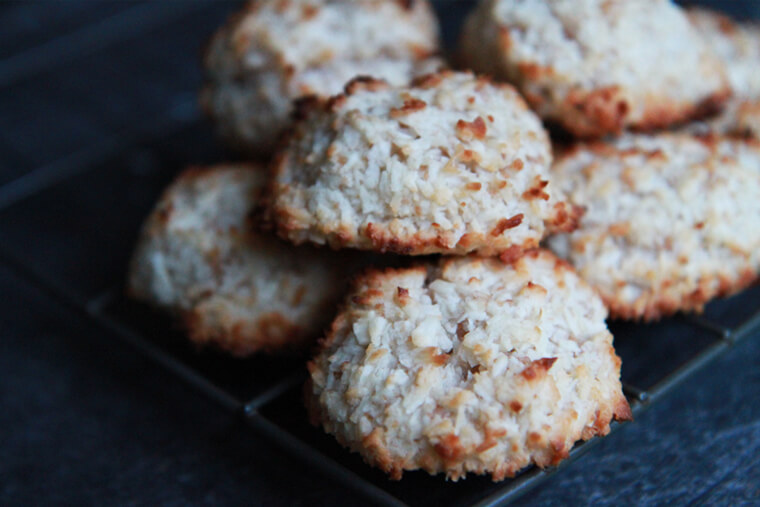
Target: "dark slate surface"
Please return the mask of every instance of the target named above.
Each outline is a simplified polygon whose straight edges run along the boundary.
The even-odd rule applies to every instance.
[[[361,500],[254,437],[224,413],[145,360],[52,305],[18,279],[0,267],[0,294],[14,294],[4,302],[0,322],[4,332],[0,347],[0,484],[0,505],[101,505],[106,504],[167,505],[307,505],[357,503]],[[756,402],[760,389],[760,337],[754,337],[711,366],[690,385],[682,387],[635,422],[604,441],[596,448],[519,503],[620,505],[650,503],[701,503],[732,505],[757,502],[760,494],[760,408]]]
[[[118,2],[0,2],[0,205],[0,257],[10,255],[77,301],[116,293],[138,224],[162,187],[184,164],[209,162],[231,156],[214,145],[209,127],[198,121],[195,94],[201,80],[196,58],[203,42],[237,5],[229,2],[189,1],[170,3]],[[50,301],[26,279],[0,263],[0,327],[0,505],[157,505],[289,505],[360,504],[362,499],[266,442],[173,377],[115,339],[112,335]],[[755,335],[640,416],[522,499],[519,504],[706,504],[735,505],[760,503],[760,410],[756,401],[760,392],[760,336]],[[647,329],[616,326],[621,355],[628,358],[623,375],[643,386],[658,379],[660,370],[690,357],[678,345],[694,333],[684,322],[665,324],[667,340],[652,344]],[[167,341],[166,346],[245,399],[276,378],[279,371],[298,371],[299,362],[261,359],[232,365],[222,358],[210,358]],[[289,394],[265,409],[266,416],[285,425],[302,426],[302,413]],[[469,2],[448,0],[437,3],[450,43]],[[710,316],[732,325],[737,303],[733,299],[710,307]],[[760,2],[712,2],[743,16],[758,15]],[[117,297],[106,309],[124,320],[139,320]],[[168,340],[163,326],[143,316],[142,325],[155,328],[156,340]],[[455,492],[458,485],[440,485],[436,479],[414,478],[430,487]],[[658,362],[655,369],[636,357],[640,347]],[[459,488],[477,489],[479,482],[471,480]],[[748,298],[760,298],[760,290],[754,288]]]
[[[747,505],[760,502],[760,406],[756,403],[760,392],[760,336],[756,335],[715,363],[710,365],[690,382],[647,411],[637,421],[601,442],[599,446],[570,467],[554,476],[535,493],[524,498],[519,505],[542,504],[585,504],[608,505],[650,504]]]
[[[4,300],[0,320],[3,331],[0,349],[0,505],[309,505],[358,499],[327,484],[322,477],[254,436],[236,420],[127,348],[119,346],[101,332],[51,305],[5,269],[0,267],[0,294],[13,296]]]

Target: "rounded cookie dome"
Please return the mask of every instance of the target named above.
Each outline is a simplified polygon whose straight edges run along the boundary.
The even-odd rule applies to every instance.
[[[422,469],[432,474],[443,473],[455,480],[469,473],[491,474],[495,481],[508,477],[531,463],[546,467],[564,459],[576,441],[608,433],[611,419],[628,419],[632,414],[620,386],[620,360],[615,354],[605,322],[606,311],[599,297],[564,263],[547,251],[533,250],[507,265],[496,259],[468,257],[442,259],[439,264],[399,270],[373,271],[360,278],[309,368],[311,374],[305,397],[313,421],[371,463],[398,480],[404,471]]]
[[[304,348],[315,339],[328,323],[345,286],[347,268],[352,263],[332,252],[306,248],[294,248],[271,235],[255,232],[248,219],[264,185],[265,173],[260,167],[246,165],[220,166],[205,168],[193,168],[183,172],[165,192],[144,225],[131,263],[128,286],[132,296],[179,317],[191,340],[199,344],[210,344],[242,357],[262,349],[272,351]]]
[[[651,130],[694,119],[719,108],[731,92],[724,66],[677,5],[669,0],[483,0],[466,22],[461,41],[462,63],[479,72],[485,72],[515,84],[542,118],[559,124],[572,134],[581,137],[601,137],[607,134],[619,134],[625,129]]]
[[[260,0],[251,2],[213,37],[205,56],[206,82],[201,98],[204,108],[216,122],[223,138],[245,151],[267,156],[272,152],[281,133],[291,125],[292,100],[307,95],[329,96],[340,92],[346,82],[358,75],[372,75],[396,84],[407,84],[414,76],[435,70],[443,64],[435,55],[439,52],[437,20],[428,0],[397,1],[377,0]]]
[[[587,208],[576,232],[549,238],[548,245],[558,254],[572,263],[584,279],[598,290],[614,317],[651,320],[680,311],[699,311],[709,299],[741,290],[757,278],[760,264],[760,143],[716,137],[701,137],[684,134],[628,135],[608,143],[580,144],[558,157],[553,169],[556,182],[574,203],[582,203]]]
[[[550,182],[551,151],[548,137],[540,122],[512,87],[493,83],[468,73],[445,72],[422,77],[410,86],[395,87],[378,80],[356,80],[346,86],[346,92],[327,101],[307,105],[303,120],[296,125],[289,141],[274,163],[270,213],[281,236],[296,243],[307,242],[414,255],[434,253],[462,254],[473,251],[487,256],[537,246],[548,230],[572,230],[578,210],[565,204]]]

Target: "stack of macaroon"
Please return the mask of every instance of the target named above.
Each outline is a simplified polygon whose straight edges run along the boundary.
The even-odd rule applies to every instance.
[[[201,100],[226,139],[258,162],[186,170],[168,189],[145,225],[130,269],[129,288],[132,296],[175,314],[195,343],[212,344],[242,357],[260,351],[299,351],[317,343],[309,368],[305,402],[313,422],[397,480],[406,471],[420,469],[455,480],[474,472],[503,480],[528,465],[549,466],[562,460],[577,441],[608,433],[611,422],[632,417],[620,383],[620,366],[605,319],[653,320],[681,311],[699,311],[711,298],[736,292],[756,280],[760,267],[760,143],[756,142],[760,29],[703,10],[688,12],[665,0],[481,0],[465,24],[456,61],[465,71],[443,70],[436,18],[427,0],[261,0],[251,3],[214,36],[206,56],[207,81]],[[545,125],[558,135],[553,146]]]

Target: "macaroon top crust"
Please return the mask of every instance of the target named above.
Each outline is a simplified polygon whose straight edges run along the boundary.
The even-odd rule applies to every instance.
[[[566,204],[550,182],[551,147],[540,121],[512,87],[466,73],[446,72],[422,77],[410,86],[393,87],[384,82],[368,78],[353,80],[341,95],[303,105],[302,120],[295,127],[288,144],[276,158],[273,167],[270,215],[280,235],[296,243],[308,242],[411,255],[435,253],[494,255],[537,246],[548,230],[572,230],[579,212]]]
[[[652,130],[698,118],[718,109],[731,93],[724,66],[687,18],[682,9],[668,0],[483,0],[465,24],[462,39],[463,64],[479,72],[486,72],[515,84],[542,118],[560,125],[576,137],[602,137],[607,134],[619,134],[625,129]]]
[[[373,271],[360,278],[310,366],[310,381],[305,392],[312,420],[375,466],[399,480],[405,470],[423,470],[457,480],[468,473],[489,474],[497,481],[511,476],[530,463],[548,467],[564,459],[576,441],[608,433],[611,419],[630,419],[631,413],[620,385],[620,360],[615,354],[605,322],[606,310],[597,295],[569,266],[547,251],[533,250],[506,264],[496,259],[468,257],[444,258],[436,265],[429,264],[410,269]]]

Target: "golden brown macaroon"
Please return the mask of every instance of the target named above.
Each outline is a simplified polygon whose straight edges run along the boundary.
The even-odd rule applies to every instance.
[[[721,113],[715,117],[688,125],[686,131],[704,134],[728,135],[747,138],[760,139],[760,25],[756,22],[742,22],[736,21],[723,14],[702,8],[692,8],[687,11],[690,20],[694,26],[716,52],[726,68],[734,96]]]
[[[177,316],[193,342],[202,345],[212,345],[238,356],[246,356],[260,350],[273,351],[303,349],[317,337],[330,320],[355,262],[332,252],[308,248],[295,248],[268,234],[255,232],[249,219],[264,184],[265,171],[249,164],[186,169],[167,189],[144,225],[130,267],[128,290],[131,296]]]
[[[406,84],[415,76],[436,70],[444,65],[436,55],[439,51],[437,20],[428,0],[393,1],[381,0],[259,0],[251,2],[214,35],[205,56],[206,82],[200,98],[204,108],[214,120],[224,140],[238,149],[263,157],[272,154],[281,133],[290,127],[294,99],[309,95],[328,97],[339,92],[348,81],[358,75],[372,75],[396,84]]]
[[[461,43],[462,65],[515,84],[543,119],[560,125],[576,137],[601,137],[607,134],[619,134],[625,129],[652,130],[692,120],[717,110],[730,95],[731,91],[724,67],[678,6],[666,0],[483,0],[465,24]]]
[[[551,466],[563,460],[576,442],[608,433],[610,421],[631,419],[631,411],[620,386],[620,361],[612,346],[613,338],[605,324],[606,309],[597,295],[568,265],[547,251],[533,250],[507,264],[495,259],[470,257],[446,258],[437,263],[406,269],[372,271],[360,277],[317,354],[309,364],[310,378],[306,388],[306,401],[313,422],[396,480],[406,471],[419,469],[457,481],[470,473],[491,475],[495,481],[510,477],[528,465]]]
[[[728,77],[735,96],[738,100],[749,99],[760,99],[760,32],[760,24],[756,22],[738,22],[723,14],[702,8],[691,8],[686,11],[690,22],[714,50],[726,68]]]
[[[613,318],[655,320],[679,311],[699,311],[710,299],[742,290],[756,279],[760,268],[760,143],[719,137],[702,137],[685,134],[659,134],[655,135],[629,135],[607,143],[579,144],[558,158],[553,168],[554,178],[572,202],[585,205],[586,211],[576,232],[549,238],[549,247],[573,264],[584,279],[599,291]]]
[[[548,230],[572,230],[579,211],[566,203],[550,182],[551,146],[540,121],[511,86],[491,82],[468,73],[444,72],[427,76],[408,86],[395,87],[373,79],[358,79],[347,85],[346,92],[325,102],[310,103],[287,144],[273,164],[270,216],[281,236],[297,244],[305,242],[409,255],[438,253],[495,255],[537,246]]]

